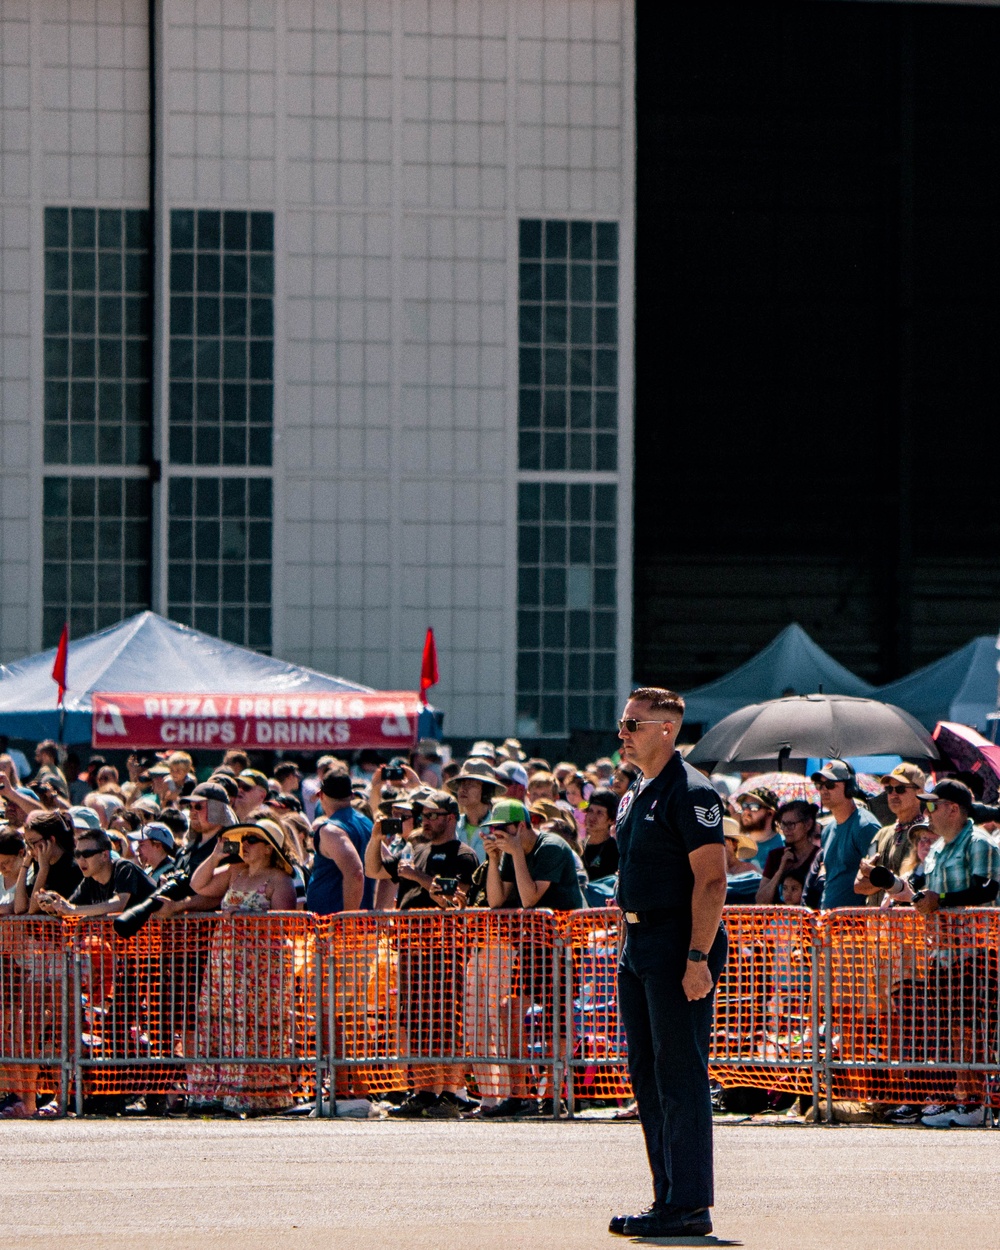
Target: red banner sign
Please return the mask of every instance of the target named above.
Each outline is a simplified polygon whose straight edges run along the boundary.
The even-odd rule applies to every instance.
[[[416,692],[380,692],[375,693],[259,695],[243,694],[95,693],[92,697],[92,743],[94,747],[139,749],[196,748],[224,751],[232,747],[270,750],[295,749],[318,752],[364,748],[405,749],[415,744],[420,703]]]

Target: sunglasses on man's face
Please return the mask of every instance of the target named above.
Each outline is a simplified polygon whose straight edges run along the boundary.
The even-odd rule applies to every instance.
[[[930,801],[926,801],[924,805],[927,812],[932,813],[941,807],[952,805],[950,801],[942,800],[932,800]]]
[[[833,781],[826,779],[820,779],[815,782],[817,788],[825,790],[831,790],[837,786],[835,785],[842,784],[838,781]]]
[[[102,849],[97,848],[93,849],[79,849],[75,851],[73,857],[75,860],[88,859],[103,853]]]
[[[624,731],[632,734],[636,733],[640,725],[663,725],[666,721],[656,720],[642,720],[631,718],[619,719],[618,726],[619,733]]]
[[[887,795],[892,794],[901,795],[913,787],[904,784],[896,785],[886,784],[884,787],[884,791]]]
[[[740,805],[741,811],[758,812],[764,809],[764,805],[758,802],[748,802]]]

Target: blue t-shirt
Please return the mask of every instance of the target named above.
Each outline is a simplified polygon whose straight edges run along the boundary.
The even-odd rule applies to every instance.
[[[763,871],[768,857],[773,850],[784,850],[785,844],[784,840],[781,834],[776,832],[765,842],[758,844],[758,850],[752,861]]]
[[[321,915],[329,915],[344,911],[343,873],[334,860],[322,854],[320,848],[320,830],[327,824],[335,824],[344,829],[363,863],[366,849],[373,827],[372,821],[351,807],[344,807],[328,817],[320,817],[313,826],[314,861],[306,896],[306,910]],[[375,882],[365,875],[361,909],[369,910],[373,907]]]
[[[821,905],[823,909],[864,906],[865,898],[854,892],[854,882],[861,860],[866,854],[873,838],[882,827],[879,821],[869,809],[856,807],[849,818],[842,825],[832,822],[825,827],[821,836],[821,843],[826,880]]]

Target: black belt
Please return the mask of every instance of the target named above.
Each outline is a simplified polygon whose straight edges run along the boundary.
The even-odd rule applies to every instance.
[[[655,926],[664,924],[674,920],[689,918],[690,914],[688,910],[679,907],[662,908],[639,911],[623,911],[624,918],[629,925]]]

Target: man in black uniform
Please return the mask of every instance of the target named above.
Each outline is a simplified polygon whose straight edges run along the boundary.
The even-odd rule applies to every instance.
[[[643,1214],[614,1217],[609,1231],[634,1237],[707,1235],[712,1229],[709,1209],[713,1203],[712,1116],[707,1063],[714,1008],[714,987],[726,961],[727,939],[721,920],[727,885],[721,801],[707,779],[683,761],[675,746],[684,711],[684,700],[672,691],[643,687],[632,692],[619,725],[623,758],[643,771],[621,800],[616,822],[620,858],[617,900],[624,914],[626,934],[618,971],[618,1006],[626,1030],[630,1076],[641,1119],[653,1179],[654,1203]]]

